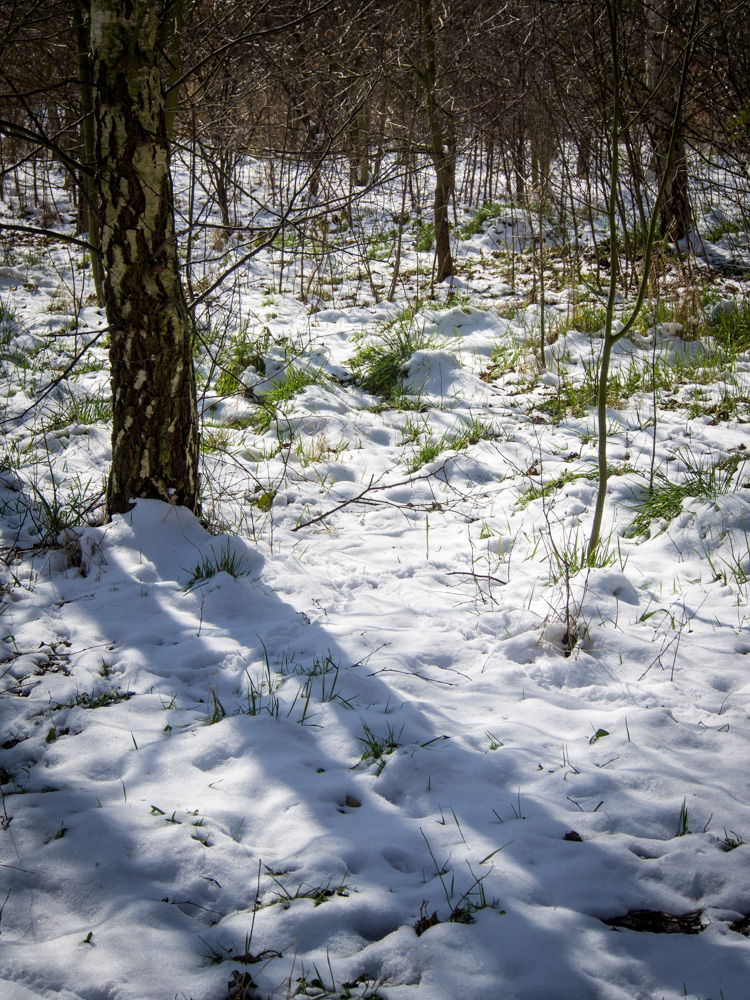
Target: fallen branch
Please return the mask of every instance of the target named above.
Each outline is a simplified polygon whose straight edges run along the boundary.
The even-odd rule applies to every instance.
[[[291,529],[294,532],[324,520],[340,510],[353,503],[370,503],[369,494],[412,484],[416,482],[429,479],[445,469],[447,462],[451,460],[447,458],[440,467],[433,472],[418,476],[413,476],[395,483],[390,483],[382,485],[374,485],[374,476],[370,480],[370,484],[358,495],[342,502],[329,510],[315,517],[300,523]],[[423,509],[430,510],[434,509],[434,503],[416,504],[410,501],[406,503],[400,503],[380,501],[394,507],[413,510]]]
[[[450,571],[445,575],[456,575],[470,577],[476,580],[485,580],[495,582],[501,585],[507,585],[510,581],[504,581],[489,574],[485,574],[483,575],[468,571]]]

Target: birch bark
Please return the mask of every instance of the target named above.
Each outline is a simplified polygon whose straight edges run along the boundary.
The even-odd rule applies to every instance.
[[[434,223],[437,265],[436,281],[441,282],[455,273],[450,246],[448,211],[455,178],[455,142],[449,133],[446,142],[436,90],[438,71],[432,8],[432,0],[421,0],[421,15],[426,57],[424,68],[419,75],[424,89],[429,137],[429,150],[436,177],[434,200]]]
[[[110,353],[113,405],[112,461],[107,498],[109,515],[131,509],[133,498],[155,498],[197,510],[199,505],[198,425],[189,317],[178,268],[164,94],[161,86],[159,32],[162,18],[168,16],[170,4],[148,0],[91,0],[91,46],[92,50],[96,161],[98,168],[105,307],[110,331]]]

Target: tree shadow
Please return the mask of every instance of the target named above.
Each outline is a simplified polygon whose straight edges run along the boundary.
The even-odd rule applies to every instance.
[[[322,612],[292,607],[263,583],[264,560],[243,541],[213,538],[185,511],[149,501],[105,527],[87,529],[80,540],[85,574],[53,574],[36,619],[29,617],[18,633],[66,635],[73,654],[71,675],[46,673],[27,699],[3,699],[4,716],[24,737],[6,753],[27,794],[9,795],[3,875],[11,892],[3,918],[4,953],[0,973],[15,988],[99,1000],[139,997],[226,997],[229,974],[250,972],[261,996],[287,996],[319,975],[325,987],[356,982],[362,996],[368,981],[387,997],[631,998],[687,988],[704,994],[744,981],[749,964],[745,940],[715,923],[697,937],[616,931],[601,922],[635,907],[680,906],[673,870],[668,891],[643,871],[652,861],[597,833],[598,815],[566,812],[540,783],[527,795],[529,762],[546,733],[527,720],[524,741],[490,749],[454,714],[456,698],[438,683],[442,667],[426,676],[425,662],[378,645],[354,629],[336,639]],[[234,556],[237,578],[219,570],[188,592],[184,586],[202,560],[220,562],[224,550]],[[79,692],[122,691],[130,697],[93,709],[75,703]],[[481,700],[488,681],[464,677],[456,697]],[[583,835],[581,843],[563,838],[575,822]],[[742,851],[735,860],[731,872],[743,871]]]

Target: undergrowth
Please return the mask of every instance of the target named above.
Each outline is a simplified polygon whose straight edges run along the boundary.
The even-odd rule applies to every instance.
[[[732,309],[719,313],[710,325],[710,332],[718,342],[727,346],[736,351],[743,352],[750,349],[750,301],[744,299]]]
[[[268,328],[264,328],[263,333],[255,339],[251,338],[246,330],[242,330],[239,336],[232,343],[221,350],[214,363],[219,372],[215,382],[215,389],[218,394],[226,396],[245,391],[245,387],[241,380],[241,376],[248,368],[252,368],[259,376],[266,375],[266,355],[269,347],[270,335]]]
[[[503,206],[496,202],[489,202],[480,208],[474,211],[470,219],[459,228],[458,233],[459,238],[465,241],[468,240],[482,229],[483,225],[491,218],[496,218],[503,212]]]
[[[435,347],[439,341],[437,337],[416,326],[412,318],[404,318],[384,328],[372,342],[359,346],[351,361],[352,370],[362,389],[369,393],[383,396],[388,399],[402,395],[406,365],[416,351]]]
[[[636,515],[630,523],[626,533],[630,536],[649,534],[651,522],[657,520],[668,522],[681,514],[684,500],[691,498],[711,500],[730,492],[736,482],[737,473],[744,460],[737,454],[716,463],[707,463],[690,452],[683,452],[680,456],[685,467],[684,477],[675,481],[670,480],[667,475],[659,470],[655,470],[653,483],[645,489],[638,503]]]
[[[494,424],[472,417],[465,421],[461,421],[459,427],[452,432],[446,432],[437,439],[428,434],[426,423],[421,425],[408,420],[402,429],[402,443],[414,443],[415,447],[410,458],[406,462],[407,470],[412,473],[432,461],[445,450],[461,451],[484,440],[491,440],[500,436],[497,428]]]
[[[309,386],[314,385],[325,387],[329,384],[329,379],[322,370],[316,369],[309,365],[300,367],[294,364],[289,364],[282,376],[278,377],[271,389],[258,398],[258,409],[252,418],[252,424],[255,430],[261,432],[267,430],[283,411],[283,404],[290,402],[293,397]]]

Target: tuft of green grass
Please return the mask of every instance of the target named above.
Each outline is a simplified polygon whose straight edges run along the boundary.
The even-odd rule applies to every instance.
[[[604,327],[606,320],[606,308],[598,302],[584,301],[577,304],[572,314],[555,327],[554,331],[558,336],[563,335],[572,330],[589,335],[599,333]]]
[[[407,471],[411,473],[415,472],[425,465],[437,458],[449,446],[449,439],[447,434],[443,434],[438,440],[431,437],[418,443],[411,456],[406,463]]]
[[[410,394],[405,392],[401,389],[397,389],[391,395],[367,408],[369,412],[378,413],[395,410],[401,412],[413,412],[424,413],[428,412],[430,407],[422,398],[421,393],[415,394]]]
[[[45,426],[46,431],[58,430],[73,425],[92,425],[109,422],[112,418],[112,403],[110,399],[94,395],[75,396],[71,393],[60,409],[56,412]]]
[[[325,387],[329,384],[329,380],[323,371],[309,366],[299,367],[293,364],[289,364],[282,376],[277,379],[272,389],[262,395],[259,401],[259,408],[252,418],[252,425],[256,431],[261,432],[267,430],[283,408],[282,404],[290,402],[294,396],[310,385],[319,385]]]
[[[264,713],[278,720],[280,712],[280,701],[276,693],[282,684],[282,679],[273,674],[267,652],[264,645],[264,671],[256,680],[251,676],[249,670],[245,670],[247,681],[245,705],[236,709],[235,714],[254,716]]]
[[[747,224],[742,222],[742,220],[736,220],[729,217],[725,217],[706,229],[702,234],[704,238],[710,242],[717,243],[724,235],[737,235],[748,230]]]
[[[201,436],[201,447],[204,454],[217,453],[221,453],[226,452],[230,442],[230,433],[227,428],[221,426],[209,431],[205,424]]]
[[[680,811],[677,831],[675,835],[677,837],[682,837],[690,834],[688,815],[688,809],[685,798],[683,801]]]
[[[391,257],[397,236],[397,232],[393,229],[390,229],[385,232],[373,236],[368,240],[367,257],[370,260],[377,260],[382,261],[387,260]]]
[[[380,775],[387,762],[385,758],[401,747],[401,736],[403,728],[397,733],[388,723],[385,736],[377,736],[369,726],[362,720],[363,730],[363,736],[358,738],[364,749],[359,763],[368,764],[372,762],[377,763],[376,776]]]
[[[277,251],[284,249],[294,251],[299,245],[301,241],[301,236],[296,229],[288,229],[284,228],[276,237],[272,244],[272,248]]]
[[[330,982],[325,979],[316,965],[313,965],[313,974],[306,972],[303,964],[301,968],[301,974],[298,978],[294,995],[301,997],[313,997],[317,1000],[384,1000],[382,994],[377,991],[382,980],[371,979],[368,975],[363,974],[352,980],[341,982],[337,982],[334,978],[329,959],[328,966]]]
[[[359,891],[345,882],[349,872],[345,872],[343,877],[339,882],[332,884],[333,879],[329,879],[327,883],[314,886],[307,883],[301,883],[292,894],[280,880],[280,876],[267,866],[263,867],[277,887],[273,892],[274,898],[262,905],[267,906],[281,904],[284,909],[288,909],[291,903],[299,899],[311,899],[316,907],[336,896],[347,898],[353,892]]]
[[[330,444],[325,434],[321,434],[311,440],[307,445],[300,439],[294,450],[303,467],[328,459],[334,458],[346,451],[349,445],[343,438],[335,445]]]
[[[134,696],[134,692],[123,690],[116,687],[106,689],[97,695],[85,693],[86,692],[76,695],[72,702],[65,705],[57,705],[58,708],[69,707],[67,708],[78,707],[84,709],[95,709],[112,705],[128,700]]]
[[[724,846],[724,850],[729,851],[733,850],[745,844],[744,838],[740,835],[733,831],[727,831],[725,827],[724,832],[724,837],[722,842]]]
[[[415,227],[415,248],[417,252],[428,252],[432,250],[435,242],[434,223],[428,223],[418,220]]]
[[[735,372],[739,353],[728,343],[723,343],[712,340],[707,343],[707,350],[690,354],[678,354],[667,368],[672,377],[673,386],[677,384],[712,384],[718,381],[736,383]]]
[[[458,233],[459,238],[465,241],[469,239],[483,228],[482,227],[486,221],[492,218],[496,218],[503,212],[503,206],[495,202],[490,202],[473,212],[469,220],[459,228]]]
[[[588,473],[575,473],[570,470],[565,470],[561,476],[538,485],[533,484],[521,492],[516,503],[517,509],[523,510],[532,502],[539,499],[547,499],[567,484],[583,478],[595,479],[599,473],[595,471]]]
[[[451,433],[446,432],[437,439],[426,435],[426,426],[409,421],[402,430],[402,443],[415,443],[416,447],[406,464],[409,472],[414,472],[435,459],[445,450],[462,451],[482,440],[489,440],[499,437],[499,432],[493,424],[472,417],[461,422],[459,428]]]
[[[84,356],[75,366],[73,370],[75,377],[93,372],[102,371],[105,367],[105,362],[94,357],[90,357]]]
[[[643,230],[641,225],[637,223],[624,229],[618,228],[616,243],[616,253],[620,256],[632,257],[644,252],[649,232]],[[659,253],[662,258],[674,259],[674,254],[670,246],[669,241],[664,238],[657,238],[654,242],[654,251]],[[608,262],[610,251],[610,239],[608,235],[603,235],[598,242],[598,248],[602,262]]]
[[[23,259],[26,264],[31,267],[36,267],[44,263],[45,255],[41,249],[31,249],[23,254]]]
[[[706,351],[680,352],[670,359],[662,357],[651,360],[636,356],[610,373],[607,388],[607,406],[617,410],[634,397],[658,394],[663,408],[687,408],[691,417],[707,414],[726,420],[740,412],[742,406],[750,401],[735,387],[731,390],[725,385],[721,400],[708,406],[701,405],[701,396],[688,401],[674,397],[664,398],[681,387],[720,382],[735,385],[731,373],[735,365],[735,358],[730,349],[720,346],[716,349],[712,348]],[[584,365],[582,378],[572,378],[570,369],[561,365],[557,385],[544,399],[535,404],[535,408],[549,415],[555,423],[569,416],[582,418],[598,403],[598,372],[596,364]]]
[[[54,482],[51,496],[45,495],[33,482],[30,486],[36,497],[29,514],[39,535],[41,545],[51,544],[65,528],[88,524],[101,523],[102,508],[104,499],[104,490],[91,492],[91,480],[84,482],[78,476],[64,492]]]
[[[23,327],[19,315],[18,309],[7,299],[0,298],[0,347],[6,346],[12,338],[22,332]]]
[[[243,392],[245,388],[240,380],[242,373],[249,367],[253,367],[259,375],[264,376],[266,372],[265,356],[268,350],[270,339],[270,331],[265,327],[262,334],[254,340],[248,336],[247,330],[243,329],[235,340],[221,351],[215,363],[219,373],[215,381],[216,392],[225,396]]]
[[[501,914],[506,913],[501,908],[501,901],[494,897],[491,902],[487,898],[483,883],[483,877],[475,879],[474,885],[462,896],[452,910],[448,918],[449,922],[468,924],[474,922],[474,914],[482,910],[491,909]],[[480,864],[486,862],[489,858],[485,858]]]
[[[481,371],[480,378],[486,382],[491,382],[505,374],[517,372],[523,353],[522,346],[514,341],[505,341],[495,345],[490,354],[490,362],[485,370]]]
[[[462,427],[451,436],[451,446],[457,450],[463,450],[466,446],[474,445],[483,440],[491,440],[497,438],[500,432],[493,423],[480,420],[473,416],[462,422]]]
[[[401,438],[401,445],[417,443],[426,433],[426,422],[412,417],[408,417],[400,428]]]
[[[715,340],[737,352],[744,352],[750,349],[750,300],[745,299],[737,305],[736,309],[719,314],[710,324],[709,331]]]
[[[359,347],[352,358],[351,364],[353,372],[365,392],[381,395],[387,399],[403,394],[403,385],[405,374],[405,367],[415,352],[433,347],[439,342],[436,336],[415,327],[411,320],[403,319],[385,328],[374,342]]]
[[[192,571],[185,588],[188,592],[207,581],[217,574],[223,572],[235,578],[251,574],[251,569],[245,565],[244,557],[231,550],[229,538],[217,553],[212,546],[210,555],[203,555]]]
[[[489,751],[495,751],[505,745],[502,741],[489,731],[486,731],[485,734],[489,741]]]
[[[206,718],[206,725],[212,725],[218,723],[227,716],[227,712],[213,689],[209,691],[210,705]]]
[[[739,590],[738,602],[747,596],[747,590],[750,579],[750,573],[748,569],[748,560],[750,556],[750,548],[743,553],[734,551],[730,536],[731,554],[727,557],[722,557],[718,560],[708,551],[704,549],[704,555],[714,575],[714,582],[720,582],[722,586],[728,586],[732,580]]]
[[[688,407],[688,415],[691,420],[701,416],[711,416],[713,423],[733,421],[742,422],[746,420],[747,410],[750,403],[750,396],[744,393],[733,381],[727,380],[727,384],[721,387],[720,396],[718,400],[706,402],[706,395],[695,388],[693,396]]]
[[[635,324],[635,329],[644,336],[648,334],[649,330],[660,325],[678,322],[682,322],[688,316],[678,315],[677,302],[668,298],[659,298],[648,302],[647,306],[643,308]]]
[[[604,568],[613,564],[618,560],[619,553],[611,549],[608,544],[600,543],[593,555],[589,557],[587,544],[579,543],[577,537],[572,543],[560,549],[554,548],[550,554],[550,578],[553,583],[570,579],[583,569],[587,570],[593,568]]]
[[[313,385],[327,386],[329,380],[323,371],[309,366],[298,367],[290,363],[283,375],[275,383],[273,387],[269,392],[264,394],[264,401],[269,401],[277,405],[281,403],[290,401],[292,397],[308,386]]]
[[[669,522],[681,513],[684,499],[692,498],[714,499],[729,492],[742,460],[738,454],[716,463],[709,464],[702,462],[691,452],[679,455],[687,470],[681,481],[671,481],[663,472],[655,471],[653,484],[648,488],[639,503],[636,516],[628,527],[627,534],[631,536],[648,534],[650,523],[657,518]]]

